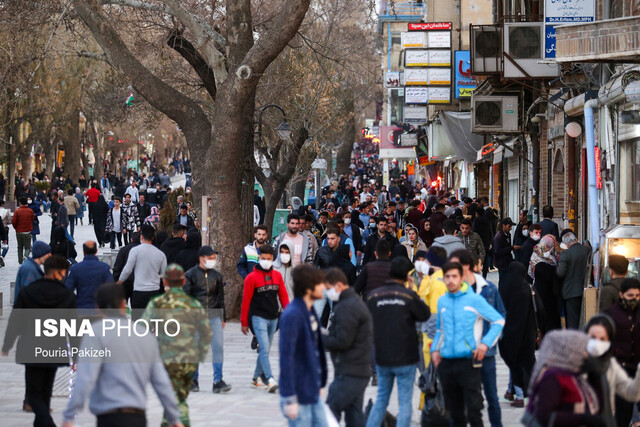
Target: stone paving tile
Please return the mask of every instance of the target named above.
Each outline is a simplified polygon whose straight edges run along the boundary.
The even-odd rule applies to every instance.
[[[250,347],[250,338],[242,335],[239,324],[230,322],[225,329],[225,355],[224,380],[233,386],[229,394],[215,394],[211,393],[212,381],[212,367],[210,363],[201,364],[200,375],[201,392],[190,394],[188,401],[190,408],[192,426],[244,426],[259,427],[284,426],[285,422],[280,410],[278,394],[269,394],[265,391],[250,388],[250,383],[257,355]],[[21,411],[24,392],[24,366],[13,364],[11,355],[7,358],[0,357],[0,426],[7,427],[32,425],[33,415]],[[15,235],[11,229],[10,238],[10,250],[5,260],[8,267],[0,269],[0,292],[4,292],[3,304],[5,309],[0,321],[6,321],[10,313],[8,293],[10,281],[14,281],[18,268]],[[498,358],[497,371],[498,392],[501,399],[503,426],[518,426],[523,410],[513,408],[502,398],[508,383],[508,371],[502,360]],[[162,416],[162,408],[153,390],[149,386],[147,415],[149,426],[159,426]],[[77,250],[81,253],[81,243],[94,238],[93,229],[88,223],[85,215],[85,225],[76,227]],[[56,423],[60,424],[67,399],[63,397],[54,397],[52,401],[53,416]],[[95,418],[86,407],[76,421],[76,426],[95,426]],[[418,410],[419,390],[415,387],[412,425],[419,425],[420,414]],[[42,236],[49,236],[50,218],[45,213],[41,218]],[[271,359],[274,374],[278,374],[278,345],[273,345]],[[389,407],[390,413],[397,414],[397,394],[394,388]],[[376,387],[367,387],[364,403],[370,398],[375,400]],[[497,284],[497,273],[491,273],[490,280]],[[489,426],[486,408],[483,413],[484,423]],[[330,362],[330,379],[333,371]],[[98,253],[105,253],[104,248]]]

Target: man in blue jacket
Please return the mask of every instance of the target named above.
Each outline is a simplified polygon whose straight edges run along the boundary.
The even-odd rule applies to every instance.
[[[31,257],[25,259],[25,261],[20,267],[17,274],[16,279],[14,295],[14,301],[16,301],[20,291],[31,283],[44,277],[44,273],[41,267],[49,256],[51,256],[51,247],[47,244],[41,241],[36,241],[33,245],[31,253]]]
[[[88,241],[83,244],[83,249],[84,257],[83,261],[74,265],[70,268],[68,276],[65,282],[66,287],[76,292],[76,300],[78,308],[85,308],[92,309],[96,307],[96,292],[99,286],[105,283],[114,281],[109,265],[98,260],[97,255],[97,243],[94,241]]]
[[[478,256],[468,250],[458,250],[451,254],[450,261],[460,263],[463,268],[463,280],[470,285],[475,292],[486,300],[502,317],[506,317],[506,310],[503,303],[497,288],[494,284],[486,280],[479,274],[473,270],[478,263]],[[489,419],[492,427],[502,427],[501,412],[497,389],[496,366],[495,356],[497,351],[497,344],[488,349],[482,364],[482,368],[481,375],[484,394],[488,404],[488,409]],[[491,325],[486,319],[483,323],[483,333],[487,333]]]
[[[285,309],[280,318],[280,379],[279,386],[284,414],[290,426],[319,426],[327,424],[323,404],[320,398],[320,389],[326,385],[327,377],[326,356],[320,332],[319,320],[313,308],[314,301],[323,298],[324,284],[324,274],[312,265],[302,264],[292,271],[294,299]]]
[[[470,285],[463,281],[463,267],[460,263],[448,262],[442,267],[444,280],[448,292],[438,300],[438,311],[436,319],[436,332],[431,349],[431,358],[438,371],[442,383],[446,409],[450,415],[454,426],[464,425],[482,426],[482,415],[483,401],[481,391],[481,368],[477,365],[482,362],[488,350],[497,343],[504,325],[504,318],[482,297],[474,292]],[[488,330],[483,336],[481,328],[476,328],[476,323],[485,319],[491,324]]]

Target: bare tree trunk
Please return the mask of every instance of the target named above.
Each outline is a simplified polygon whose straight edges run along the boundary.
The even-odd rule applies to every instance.
[[[104,154],[103,150],[104,144],[104,135],[102,132],[98,133],[98,124],[94,121],[89,121],[88,124],[89,131],[92,136],[94,151],[95,162],[94,167],[94,178],[99,181],[104,174]]]
[[[64,168],[65,174],[69,176],[74,183],[77,183],[81,175],[82,154],[81,149],[79,121],[79,109],[75,108],[71,116],[69,125],[67,137],[64,142],[65,151]]]
[[[56,141],[52,142],[48,141],[43,143],[43,146],[45,150],[45,158],[46,160],[45,173],[50,179],[53,175],[54,169],[56,162],[56,158],[58,142]]]

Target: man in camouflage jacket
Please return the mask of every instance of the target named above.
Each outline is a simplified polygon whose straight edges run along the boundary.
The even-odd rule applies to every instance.
[[[163,284],[165,288],[165,293],[154,298],[150,301],[143,315],[143,319],[147,320],[154,319],[176,319],[181,327],[178,334],[174,336],[175,332],[174,323],[159,323],[157,334],[162,360],[169,376],[178,401],[181,417],[181,422],[186,426],[190,426],[187,399],[192,383],[193,377],[199,362],[203,360],[207,353],[212,334],[206,312],[199,302],[185,293],[182,288],[186,281],[182,267],[176,264],[171,264],[167,268],[163,277]],[[149,322],[152,327],[155,322]]]
[[[126,193],[125,197],[124,202],[121,206],[123,210],[124,216],[124,222],[122,225],[125,246],[130,243],[132,233],[136,232],[140,232],[141,227],[141,223],[137,205],[131,201],[131,195]]]

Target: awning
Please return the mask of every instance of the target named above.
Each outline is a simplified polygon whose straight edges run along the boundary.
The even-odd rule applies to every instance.
[[[513,156],[514,154],[514,147],[517,142],[519,137],[515,137],[503,144],[507,147],[504,151],[503,158],[509,158]]]
[[[473,163],[477,161],[477,153],[482,147],[484,143],[484,136],[471,133],[471,112],[461,112],[439,111],[439,117],[444,129],[459,160],[463,160],[469,163]]]
[[[441,121],[434,121],[429,125],[428,148],[429,156],[431,160],[442,161],[451,159],[455,157],[456,153],[453,147],[450,139]]]

